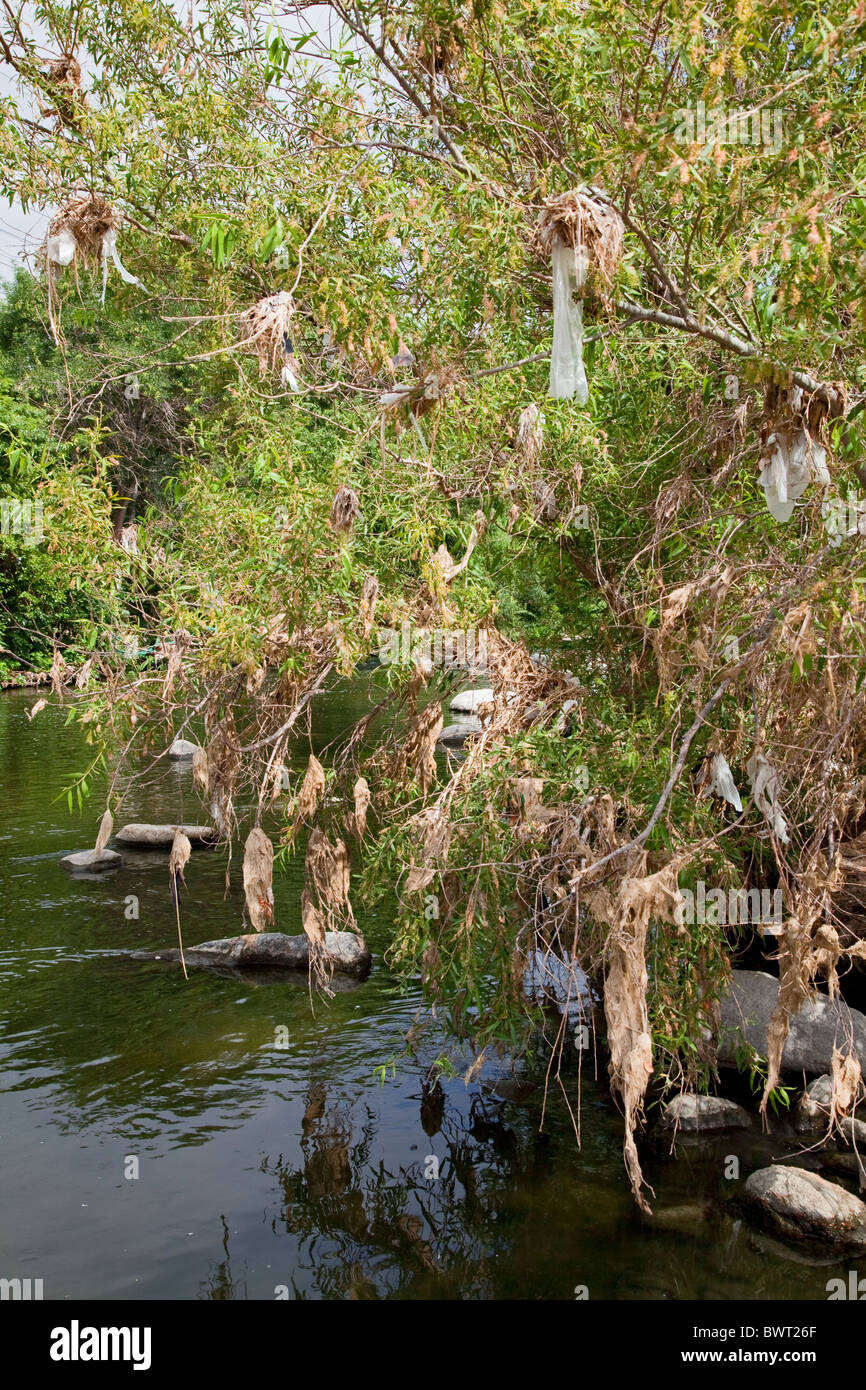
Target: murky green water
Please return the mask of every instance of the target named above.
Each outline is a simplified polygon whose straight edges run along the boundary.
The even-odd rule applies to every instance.
[[[849,1266],[803,1264],[735,1222],[719,1205],[737,1185],[723,1179],[725,1154],[740,1155],[742,1180],[773,1152],[773,1143],[755,1136],[692,1151],[673,1163],[660,1149],[644,1152],[659,1215],[653,1227],[639,1219],[626,1188],[621,1161],[621,1124],[604,1085],[583,1077],[582,1147],[578,1152],[566,1107],[552,1090],[541,1134],[542,1078],[512,1072],[505,1061],[485,1069],[479,1086],[444,1083],[444,1104],[421,1096],[421,1073],[438,1050],[435,1037],[418,1066],[402,1062],[381,1086],[374,1071],[400,1052],[420,999],[398,994],[382,960],[388,921],[361,921],[376,958],[372,976],[311,1007],[304,977],[191,972],[188,984],[176,966],[130,960],[128,951],[175,945],[176,931],[164,855],[141,856],[107,879],[73,880],[60,865],[61,854],[91,845],[104,802],[97,792],[82,821],[55,798],[88,761],[82,734],[53,703],[30,723],[24,713],[37,696],[18,692],[0,698],[0,1277],[42,1278],[46,1298],[136,1299],[311,1298],[571,1298],[582,1284],[593,1298],[826,1298],[826,1281]],[[187,943],[237,933],[241,917],[240,873],[225,900],[222,856],[204,852],[189,865],[183,924]],[[128,792],[123,820],[201,819],[189,769],[161,763]],[[315,741],[320,746],[365,709],[369,698],[361,684],[316,712]],[[299,865],[274,885],[281,928],[298,931]],[[564,1080],[572,1105],[577,1097],[577,1066]],[[138,920],[126,919],[133,894],[139,900]]]

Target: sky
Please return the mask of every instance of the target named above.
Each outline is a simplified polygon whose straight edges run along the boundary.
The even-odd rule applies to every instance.
[[[10,207],[7,199],[0,201],[0,282],[7,282],[19,266],[33,267],[34,258],[43,240],[53,208],[24,210],[16,198]],[[330,36],[338,42],[335,16],[327,4],[309,6],[302,14],[280,19],[280,28],[287,37],[295,37],[312,28],[320,37],[319,52],[327,51]],[[16,74],[0,60],[0,97],[19,94]],[[23,11],[25,26],[29,33],[38,36],[39,28],[32,15],[32,6],[25,5]],[[85,89],[88,83],[86,58],[82,62]],[[179,6],[186,16],[188,0],[178,0]],[[49,45],[44,45],[44,57],[55,56]],[[196,19],[201,12],[196,6],[194,13]],[[262,6],[262,13],[268,15],[267,8]]]

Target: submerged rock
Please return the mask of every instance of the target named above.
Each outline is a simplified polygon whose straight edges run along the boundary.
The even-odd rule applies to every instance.
[[[192,759],[199,745],[194,742],[181,738],[176,738],[169,749],[169,757],[176,760]]]
[[[103,849],[98,852],[92,849],[83,851],[74,852],[64,857],[61,861],[66,868],[73,872],[99,873],[118,868],[123,862],[122,854],[108,849]]]
[[[745,1203],[752,1216],[773,1233],[793,1242],[820,1242],[853,1254],[866,1253],[866,1204],[839,1186],[806,1169],[784,1165],[774,1165],[752,1173],[745,1184]]]
[[[801,1071],[814,1075],[830,1071],[833,1047],[845,1048],[848,1037],[853,1035],[854,1053],[866,1074],[866,1017],[839,998],[832,1001],[815,990],[798,1013],[792,1017],[782,1059],[783,1071]],[[722,998],[717,1060],[722,1064],[736,1066],[738,1050],[746,1043],[762,1056],[766,1056],[768,1023],[778,1000],[779,980],[763,971],[733,971],[729,988]]]
[[[176,829],[181,829],[193,846],[214,844],[218,838],[216,829],[211,826],[184,826],[131,823],[117,832],[114,838],[120,844],[143,848],[171,848]]]
[[[730,1130],[752,1128],[752,1117],[744,1108],[730,1100],[714,1096],[687,1093],[678,1096],[664,1106],[661,1123],[665,1129],[675,1129],[686,1134],[715,1133]]]
[[[309,963],[309,941],[305,935],[292,936],[277,932],[261,932],[203,942],[183,949],[186,965],[307,970]],[[332,932],[325,935],[326,949],[335,969],[364,979],[369,972],[372,957],[360,937],[350,932]],[[134,958],[180,962],[180,952],[177,948],[156,952],[136,952]]]
[[[564,958],[553,952],[536,948],[528,958],[523,974],[523,988],[527,997],[533,1001],[553,1003],[561,1015],[567,1015],[571,1027],[587,1020],[591,1017],[593,1003],[598,999],[593,994],[588,978],[583,970],[575,960]]]

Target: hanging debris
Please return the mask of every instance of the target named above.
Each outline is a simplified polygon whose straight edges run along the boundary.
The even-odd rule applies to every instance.
[[[294,391],[300,389],[297,377],[297,365],[294,359],[291,331],[294,304],[290,293],[282,291],[258,300],[241,317],[240,324],[243,346],[255,355],[258,361],[260,376],[279,369],[282,383]]]
[[[434,700],[410,724],[400,757],[401,769],[410,770],[417,779],[422,796],[426,796],[432,785],[436,775],[435,749],[437,740],[443,726],[442,703]]]
[[[407,893],[415,893],[425,888],[432,882],[437,868],[441,871],[447,856],[451,835],[451,824],[445,808],[439,802],[414,816],[411,823],[418,848],[417,853],[413,854],[406,883]]]
[[[207,746],[207,766],[205,775],[200,770],[198,777],[206,777],[207,794],[210,798],[210,811],[215,824],[222,838],[230,839],[235,821],[233,803],[234,786],[240,767],[240,753],[233,714],[230,709],[216,726]]]
[[[519,417],[516,435],[516,447],[526,464],[531,468],[537,462],[543,443],[544,416],[536,404],[532,403],[523,409]]]
[[[645,1185],[633,1132],[642,1116],[644,1097],[653,1071],[652,1048],[647,1006],[646,936],[651,921],[681,923],[684,903],[678,887],[676,863],[672,863],[653,875],[623,878],[614,899],[602,888],[592,890],[585,896],[590,913],[610,927],[605,946],[604,1006],[611,1057],[609,1068],[612,1084],[620,1094],[625,1113],[624,1159],[634,1198],[644,1212],[651,1212],[642,1190]]]
[[[122,266],[117,249],[117,232],[121,224],[119,216],[108,201],[100,195],[77,189],[68,197],[49,224],[47,234],[38,257],[48,270],[49,316],[55,343],[60,341],[56,310],[56,293],[55,278],[57,270],[72,265],[76,275],[80,266],[90,270],[102,266],[102,285],[101,304],[105,302],[109,262],[113,263],[124,283],[141,285],[141,281]]]
[[[302,927],[310,942],[310,968],[319,985],[326,986],[333,968],[326,951],[326,932],[349,930],[358,932],[349,896],[350,884],[350,864],[348,851],[344,842],[338,839],[333,844],[322,831],[315,827],[309,837],[305,865],[305,885],[302,897]]]
[[[251,924],[257,932],[274,928],[273,861],[274,857],[273,846],[268,836],[259,827],[253,827],[246,840],[243,863],[243,882],[246,902]]]
[[[348,816],[348,823],[350,831],[358,840],[362,840],[366,834],[367,820],[367,813],[372,800],[369,785],[365,778],[359,777],[356,781],[353,789],[354,811]]]
[[[329,520],[330,527],[339,533],[349,533],[353,527],[360,510],[360,504],[358,496],[352,489],[345,485],[341,485],[334,498]]]
[[[177,929],[180,954],[184,977],[188,979],[184,956],[179,913],[179,890],[181,886],[185,886],[184,869],[190,858],[192,848],[190,840],[181,828],[176,828],[171,848],[169,862],[169,872],[172,895],[176,910]]]
[[[596,275],[602,292],[610,288],[621,260],[624,228],[619,214],[601,197],[587,190],[578,189],[547,199],[537,224],[536,237],[540,250],[552,258],[554,320],[549,395],[557,399],[576,399],[581,406],[588,400],[588,388],[583,363],[583,294],[590,271]]]
[[[94,847],[94,854],[98,856],[106,846],[113,832],[113,817],[110,809],[107,808],[101,820]]]
[[[719,753],[713,756],[710,765],[710,790],[733,806],[738,813],[742,812],[742,803],[729,765],[723,754]]]
[[[752,795],[756,805],[771,826],[773,833],[782,844],[786,845],[790,844],[787,823],[777,804],[778,790],[778,775],[775,769],[761,752],[756,752],[748,762],[746,768],[750,781]]]
[[[798,385],[783,386],[771,381],[765,391],[763,419],[760,442],[759,479],[771,515],[780,523],[786,523],[793,513],[795,504],[813,481],[826,490],[832,483],[826,460],[826,422],[831,411],[827,403],[814,395],[807,400],[802,389]]]
[[[83,88],[80,64],[74,54],[64,54],[49,63],[45,77],[53,105],[47,106],[38,98],[41,116],[55,118],[58,131],[65,125],[73,130],[78,130],[88,105]]]
[[[286,842],[292,844],[302,825],[311,825],[321,802],[326,787],[326,776],[324,768],[315,755],[311,753],[300,790],[295,801],[285,836]]]

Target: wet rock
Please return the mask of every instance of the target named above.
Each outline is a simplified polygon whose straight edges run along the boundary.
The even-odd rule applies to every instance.
[[[184,958],[188,966],[223,966],[239,968],[269,968],[307,971],[309,964],[309,941],[305,935],[292,936],[277,932],[261,932],[208,941],[184,948]],[[371,956],[361,938],[350,932],[325,933],[326,950],[336,970],[363,978],[370,972]],[[158,952],[136,952],[134,958],[174,962],[180,962],[180,951],[176,948]]]
[[[776,1235],[796,1243],[822,1243],[853,1254],[866,1253],[866,1204],[841,1187],[804,1168],[784,1165],[774,1165],[752,1173],[745,1184],[744,1197],[746,1208],[756,1221]]]
[[[818,1133],[827,1129],[829,1123],[832,1092],[832,1077],[827,1073],[810,1082],[799,1101],[794,1112],[794,1123],[796,1131],[801,1134]],[[861,1083],[858,1104],[862,1104],[866,1097],[866,1089]],[[861,1126],[866,1137],[866,1125],[862,1125],[861,1119],[856,1121]]]
[[[141,848],[171,848],[176,829],[181,829],[189,839],[193,847],[215,843],[218,837],[215,828],[210,826],[184,826],[132,823],[119,830],[114,837],[118,844]]]
[[[567,1014],[570,1026],[589,1020],[591,1016],[594,996],[586,974],[575,960],[563,958],[553,952],[536,948],[528,958],[523,977],[523,990],[530,1000],[553,1003],[560,1014]]]
[[[674,1129],[687,1134],[716,1133],[728,1130],[749,1129],[752,1125],[752,1118],[746,1110],[734,1102],[720,1097],[686,1093],[675,1098],[664,1107],[661,1123],[665,1129]]]
[[[819,1156],[820,1166],[828,1171],[857,1180],[861,1189],[866,1188],[866,1157],[863,1150],[858,1143],[858,1151],[840,1148],[835,1145],[829,1145],[820,1151]]]
[[[488,687],[470,690],[459,693],[450,701],[451,712],[463,714],[477,714],[479,709],[491,703],[494,697],[492,689]]]
[[[169,749],[169,758],[178,760],[192,759],[198,747],[196,743],[190,741],[182,738],[176,738]]]
[[[61,861],[64,866],[72,872],[100,873],[117,868],[122,864],[123,860],[121,853],[107,849],[103,849],[97,853],[94,849],[74,852],[64,857]]]
[[[438,736],[437,743],[452,747],[460,747],[470,738],[481,731],[482,725],[479,718],[468,716],[459,722],[445,727]]]
[[[839,997],[833,1001],[815,991],[792,1019],[782,1058],[783,1069],[817,1075],[829,1071],[834,1046],[842,1046],[849,1035],[853,1035],[855,1055],[866,1073],[866,1015],[848,1007]],[[767,1026],[778,999],[779,980],[764,972],[754,971],[733,971],[729,989],[722,998],[718,1050],[719,1063],[736,1066],[738,1049],[747,1044],[762,1056],[766,1055]]]
[[[824,1074],[810,1082],[797,1104],[794,1114],[794,1123],[797,1133],[811,1133],[826,1129],[828,1123],[832,1089],[832,1077],[828,1074]]]

